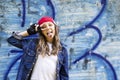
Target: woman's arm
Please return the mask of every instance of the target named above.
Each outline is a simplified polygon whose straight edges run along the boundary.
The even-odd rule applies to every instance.
[[[9,43],[14,46],[19,48],[22,49],[22,38],[30,35],[28,33],[27,31],[25,31],[18,33],[18,34],[14,32],[12,34],[12,36],[11,36],[7,39],[8,43]]]
[[[17,34],[20,35],[23,37],[29,36],[29,33],[27,31],[24,31],[19,33]]]
[[[37,23],[33,24],[25,31],[18,33],[13,32],[11,37],[10,37],[7,39],[8,43],[9,43],[14,46],[22,49],[22,45],[23,37],[26,37],[30,35],[35,34],[37,33],[36,28],[39,27],[35,24]]]

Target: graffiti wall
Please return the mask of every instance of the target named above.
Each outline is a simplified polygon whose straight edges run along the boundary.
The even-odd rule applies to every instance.
[[[120,75],[119,77],[120,71],[120,36],[120,21],[120,5],[119,0],[0,0],[0,68],[0,80],[15,80],[20,60],[22,53],[22,51],[15,47],[7,43],[6,39],[11,35],[13,31],[19,32],[24,31],[33,23],[36,23],[39,18],[46,15],[53,17],[56,22],[57,25],[59,25],[59,32],[61,41],[66,44],[69,54],[69,72],[70,80],[120,80]]]

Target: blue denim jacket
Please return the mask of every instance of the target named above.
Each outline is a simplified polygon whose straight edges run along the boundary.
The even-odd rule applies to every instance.
[[[15,46],[19,48],[23,49],[24,54],[22,56],[21,61],[20,63],[18,72],[16,80],[30,80],[30,77],[34,66],[37,59],[36,50],[36,45],[38,41],[38,40],[37,38],[33,38],[25,39],[20,40],[12,36],[8,38],[7,41],[14,46]],[[58,52],[58,57],[57,70],[56,68],[57,75],[56,80],[69,80],[68,71],[68,54],[66,49],[64,45],[62,43],[62,50]]]

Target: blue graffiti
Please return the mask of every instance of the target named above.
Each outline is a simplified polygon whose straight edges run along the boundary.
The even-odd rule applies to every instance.
[[[101,0],[101,4],[103,5],[98,15],[91,21],[86,25],[92,25],[96,20],[100,18],[100,17],[104,11],[106,7],[107,2],[105,1],[107,0]]]
[[[45,0],[47,1],[47,5],[49,5],[52,9],[52,16],[54,20],[55,18],[55,9],[53,4],[51,0]]]
[[[26,13],[26,5],[25,0],[21,0],[22,4],[22,10],[23,8],[22,15],[22,20],[21,27],[24,27],[25,23]]]
[[[115,71],[113,67],[109,61],[100,55],[96,53],[94,53],[94,50],[97,48],[101,41],[102,37],[100,30],[96,27],[94,26],[90,26],[85,28],[80,29],[78,30],[82,31],[88,28],[93,28],[96,32],[97,30],[98,35],[99,33],[99,38],[95,45],[89,50],[87,51],[81,56],[76,59],[74,59],[76,60],[72,62],[73,66],[75,64],[82,59],[86,57],[90,56],[94,58],[97,57],[97,59],[94,59],[97,60],[98,59],[99,61],[100,59],[103,60],[99,63],[103,63],[102,62],[105,64],[108,64],[107,68],[108,66],[109,68],[109,72],[111,70],[112,75],[111,73],[110,76],[114,79],[112,80],[117,80],[117,76]],[[108,75],[110,72],[106,73]],[[109,76],[107,79],[109,80]],[[73,33],[73,35],[74,35],[74,34]],[[105,62],[103,62],[103,61],[104,61]]]
[[[98,40],[91,50],[92,50],[92,51],[96,49],[100,43],[102,38],[102,35],[100,31],[97,27],[90,25],[88,25],[79,29],[74,32],[72,32],[68,34],[68,37],[76,34],[83,31],[84,30],[91,28],[95,30],[95,32],[96,30],[99,36],[99,39]]]
[[[22,10],[23,8],[22,13],[22,18],[21,27],[24,27],[26,18],[26,4],[25,0],[21,0],[22,4]],[[47,5],[51,7],[52,11],[52,16],[54,20],[55,18],[55,11],[54,6],[51,1],[52,0],[45,0],[47,1]]]
[[[3,80],[8,80],[7,77],[8,79],[8,75],[12,68],[19,59],[21,59],[22,55],[23,54],[18,54],[11,62],[9,66],[8,65],[8,69],[7,69],[3,78]],[[19,52],[18,50],[17,53]]]
[[[91,59],[99,62],[104,65],[107,65],[107,69],[108,67],[110,72],[109,71],[108,73],[106,69],[107,79],[110,80],[108,76],[109,75],[111,75],[112,79],[113,80],[118,80],[117,77],[115,70],[109,61],[102,56],[97,53],[94,52],[94,51],[99,45],[101,41],[102,37],[101,31],[95,26],[92,24],[95,23],[99,18],[100,20],[100,18],[104,11],[106,7],[107,3],[107,1],[105,0],[101,0],[102,7],[100,11],[96,17],[91,21],[83,27],[77,30],[70,33],[69,33],[67,37],[69,37],[79,33],[87,29],[91,29],[90,28],[95,30],[98,34],[99,38],[97,42],[94,44],[92,48],[87,51],[81,56],[75,59],[72,63],[73,65],[75,64],[82,59],[86,58],[87,57],[91,57]],[[12,53],[20,53],[20,54],[16,56],[16,57],[10,64],[6,72],[5,71],[4,80],[7,80],[8,76],[9,73],[11,69],[15,64],[21,57],[22,55],[22,51],[20,50],[16,50],[17,49],[9,51]],[[26,11],[25,6],[26,8],[25,1],[26,0],[21,0],[23,5],[23,15],[22,20],[21,27],[24,27],[25,21]],[[48,5],[52,8],[52,16],[55,20],[55,10],[51,0],[46,0]]]
[[[98,27],[93,26],[93,23],[97,21],[97,19],[99,19],[104,11],[106,6],[107,2],[106,0],[101,0],[101,4],[103,5],[102,8],[99,13],[92,21],[85,25],[85,27],[80,28],[77,30],[70,33],[69,33],[67,37],[72,36],[79,33],[79,32],[83,32],[82,31],[87,29],[90,28],[94,29],[98,34],[99,36],[99,38],[95,45],[89,50],[85,52],[86,53],[76,59],[72,62],[73,66],[75,64],[82,59],[86,57],[90,56],[94,58],[97,57],[96,61],[97,59],[101,60],[100,59],[105,62],[104,63],[104,64],[108,64],[109,69],[110,67],[109,71],[111,71],[110,77],[111,76],[112,77],[112,80],[117,80],[118,80],[117,77],[117,75],[114,68],[113,67],[110,62],[100,55],[99,55],[95,53],[94,52],[94,51],[99,45],[101,41],[102,37],[101,31],[97,28]],[[111,80],[111,79],[109,79],[109,76],[107,76],[107,79],[110,80]],[[110,73],[110,72],[105,73],[108,75]]]

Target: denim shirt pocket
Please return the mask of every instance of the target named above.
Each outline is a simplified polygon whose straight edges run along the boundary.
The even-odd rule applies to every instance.
[[[24,60],[24,65],[27,70],[31,69],[31,68],[33,64],[34,62],[35,64],[35,57],[32,53],[32,55],[30,54],[26,54],[26,56]]]
[[[35,50],[28,48],[26,48],[24,60],[25,62],[24,63],[26,64],[24,64],[27,69],[30,69],[32,65],[34,62],[36,55]]]
[[[36,55],[35,50],[31,49],[26,48],[28,49],[26,49],[26,53],[28,56],[32,56],[31,57]]]
[[[35,49],[36,46],[32,41],[28,43],[25,48],[25,53],[29,56],[35,56],[36,54],[36,47]]]

